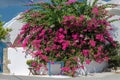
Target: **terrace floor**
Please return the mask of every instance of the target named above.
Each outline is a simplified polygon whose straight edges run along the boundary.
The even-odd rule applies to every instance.
[[[14,75],[0,74],[0,80],[120,80],[120,72],[117,73],[113,72],[105,72],[107,73],[103,72],[105,73],[94,73],[87,76],[83,76],[75,77],[74,78],[68,77],[54,76],[31,76],[33,75],[29,76],[18,76]]]

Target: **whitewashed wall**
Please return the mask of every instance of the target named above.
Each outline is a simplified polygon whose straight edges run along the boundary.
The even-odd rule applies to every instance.
[[[28,66],[26,65],[26,61],[27,59],[31,59],[30,55],[29,57],[28,55],[26,59],[25,56],[25,54],[23,48],[19,48],[21,47],[17,48],[8,48],[8,61],[9,59],[11,63],[7,65],[9,66],[8,67],[10,70],[10,74],[19,75],[28,75],[29,73]]]
[[[118,41],[120,43],[120,20],[119,21],[117,21],[110,24],[112,25],[113,28],[113,30],[111,31],[111,33],[114,40]],[[117,15],[113,17],[112,19],[120,19],[120,16]],[[118,11],[120,11],[119,9]],[[116,12],[117,13],[117,11]],[[119,13],[120,14],[120,12]],[[120,9],[120,8],[119,8]]]

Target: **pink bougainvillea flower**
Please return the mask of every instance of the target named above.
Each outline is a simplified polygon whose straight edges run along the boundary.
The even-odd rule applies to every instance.
[[[65,41],[62,39],[57,42],[62,43]]]
[[[109,30],[113,30],[113,28],[109,28]]]
[[[42,55],[42,51],[38,50],[38,51],[31,53],[35,56],[41,56]]]
[[[97,6],[96,8],[95,6],[92,10],[92,13],[96,15],[97,16],[99,11],[98,10]]]
[[[40,70],[40,67],[36,67],[35,70],[38,71]]]
[[[70,68],[68,67],[64,67],[60,69],[63,71],[68,72],[70,71]]]
[[[28,38],[24,39],[22,46],[24,48],[27,46],[29,38],[27,37]]]
[[[92,19],[87,21],[88,26],[87,29],[89,32],[93,31],[94,29],[94,31],[98,28],[98,24],[97,19],[93,18]]]
[[[73,67],[72,70],[73,71],[77,70],[79,68]]]
[[[24,38],[20,38],[17,43],[20,44],[23,39]]]
[[[26,13],[30,12],[29,8],[27,11],[26,9],[23,13],[23,14]]]
[[[78,0],[68,0],[65,4],[69,5],[74,3]]]
[[[64,39],[66,37],[62,34],[59,34],[58,37],[60,39]]]
[[[82,52],[82,53],[86,58],[88,56],[90,51],[88,49],[84,49]]]
[[[57,46],[56,44],[53,44],[51,47],[52,50],[55,50]]]
[[[90,64],[91,60],[86,60],[86,62],[85,60],[86,64]]]
[[[36,12],[30,15],[30,16],[34,18],[38,17],[39,16],[39,12]]]
[[[97,57],[96,62],[100,63],[104,61],[105,60],[101,58],[98,58]]]
[[[66,41],[62,43],[62,49],[65,50],[66,50],[70,43],[69,41]]]
[[[33,40],[33,44],[38,44],[43,40]]]
[[[83,69],[86,67],[83,65],[81,66],[79,67]]]
[[[103,19],[103,21],[102,19],[100,24],[107,26],[106,27],[106,29],[109,25],[110,26],[112,25],[105,19]]]
[[[78,34],[73,34],[72,37],[75,41],[78,37]]]
[[[85,16],[84,15],[80,15],[79,20],[82,22],[85,18]]]
[[[46,52],[50,52],[51,48],[50,50],[50,47],[46,47],[45,50]]]
[[[81,40],[81,45],[87,44],[86,43],[86,41],[84,39],[82,42]]]
[[[45,34],[46,30],[44,29],[43,29],[40,34],[41,34],[41,36]]]
[[[40,44],[36,44],[34,47],[36,48],[36,50],[40,48],[42,46]]]
[[[32,62],[31,66],[33,67],[37,66],[37,62]]]
[[[59,32],[63,32],[63,28],[61,28],[60,27]]]
[[[21,30],[25,30],[29,28],[30,26],[30,24],[28,23],[24,25],[23,26],[21,29]]]
[[[60,57],[60,56],[59,52],[57,55],[56,53],[56,57]]]
[[[54,64],[54,62],[49,62],[52,64]]]
[[[94,58],[97,58],[98,57],[97,54],[94,54]]]
[[[64,21],[67,21],[68,19],[68,17],[67,16],[63,16]]]
[[[102,45],[98,47],[98,51],[100,51],[104,48],[103,47]]]
[[[113,47],[116,47],[117,45],[118,44],[112,43]]]
[[[62,33],[67,34],[67,30],[63,30],[65,31]]]
[[[78,61],[78,57],[75,56],[73,59],[74,61]]]
[[[103,34],[97,34],[96,37],[96,39],[100,41],[105,42],[105,40]]]
[[[51,33],[52,33],[52,29],[49,29],[48,32]]]
[[[23,29],[20,33],[21,36],[23,34],[27,31],[24,30]]]
[[[114,41],[112,37],[110,37],[107,39],[111,42],[113,42]]]
[[[43,55],[40,57],[47,62],[49,62],[48,57],[49,56]]]
[[[81,33],[79,37],[81,38],[84,38],[84,35],[82,34]]]
[[[85,29],[82,31],[86,32],[89,30]]]
[[[94,58],[96,58],[102,55],[103,53],[98,51],[95,55],[94,53]]]
[[[105,56],[104,59],[105,61],[109,61],[111,59],[107,56]]]
[[[92,47],[95,47],[96,46],[96,42],[94,40],[90,40],[89,42]]]
[[[32,45],[37,49],[38,49],[42,46],[40,44],[42,40],[33,40]]]
[[[99,56],[100,56],[104,53],[98,51],[97,54]]]
[[[64,21],[68,21],[76,19],[75,18],[75,16],[65,16],[63,17]]]

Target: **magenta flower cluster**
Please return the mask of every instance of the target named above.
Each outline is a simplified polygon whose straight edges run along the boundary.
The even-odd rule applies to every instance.
[[[68,5],[75,3],[77,0],[69,0],[65,3]]]

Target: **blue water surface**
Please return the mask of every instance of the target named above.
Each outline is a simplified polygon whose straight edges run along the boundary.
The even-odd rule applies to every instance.
[[[7,22],[17,15],[21,12],[23,12],[31,7],[26,6],[24,5],[29,3],[32,1],[30,0],[0,0],[0,13],[1,19],[0,20],[4,21],[2,22]],[[40,1],[38,0],[33,0],[36,1]]]
[[[3,22],[7,22],[17,15],[21,12],[23,12],[28,9],[31,7],[25,6],[23,5],[30,3],[32,1],[36,2],[39,1],[46,1],[46,2],[51,0],[0,0],[0,13],[1,19],[0,20],[5,21]],[[80,0],[78,1],[82,1],[84,0]],[[104,1],[108,1],[110,0],[106,0]]]

